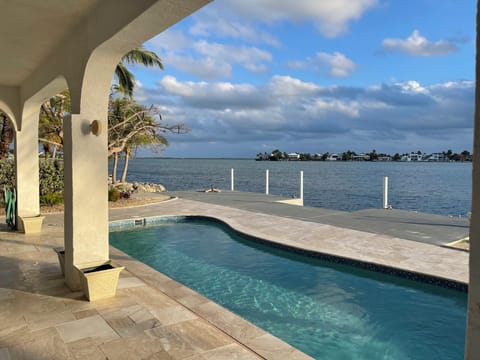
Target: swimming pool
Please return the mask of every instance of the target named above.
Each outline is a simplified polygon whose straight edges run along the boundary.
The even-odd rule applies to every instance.
[[[463,359],[466,317],[467,293],[442,288],[388,275],[302,256],[260,244],[241,236],[224,225],[203,219],[164,220],[160,225],[136,228],[110,233],[110,243],[126,253],[202,294],[317,359]]]

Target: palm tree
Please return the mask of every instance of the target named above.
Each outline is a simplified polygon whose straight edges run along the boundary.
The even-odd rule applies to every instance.
[[[122,94],[131,98],[133,94],[133,90],[135,86],[135,76],[127,69],[126,64],[140,64],[147,67],[157,67],[163,70],[163,65],[160,58],[154,52],[147,50],[140,46],[130,51],[124,55],[115,70],[115,76],[117,80],[117,84],[113,87]]]

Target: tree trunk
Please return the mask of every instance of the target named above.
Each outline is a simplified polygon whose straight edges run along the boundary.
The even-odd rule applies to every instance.
[[[116,184],[117,182],[117,176],[118,158],[118,152],[115,152],[113,155],[113,162],[112,179],[112,184]]]
[[[6,159],[9,154],[10,145],[13,141],[14,133],[12,124],[8,117],[4,114],[0,114],[0,117],[2,125],[2,129],[0,135],[0,159]]]
[[[47,144],[43,143],[44,156],[45,160],[48,160],[49,155],[50,151],[50,146]]]
[[[52,159],[54,160],[56,159],[57,151],[57,147],[55,146],[54,145],[52,155]]]
[[[125,162],[121,179],[121,182],[124,183],[126,182],[126,177],[128,168],[130,153],[131,155],[131,150],[128,146],[125,150]]]

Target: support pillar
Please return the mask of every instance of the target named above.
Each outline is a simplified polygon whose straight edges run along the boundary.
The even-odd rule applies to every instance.
[[[480,46],[480,3],[477,3],[477,17],[476,72],[475,108],[474,125],[474,150],[472,188],[472,211],[470,227],[469,277],[468,305],[465,359],[480,359],[480,257],[480,60],[479,56]]]
[[[65,283],[73,290],[80,289],[80,279],[74,265],[104,262],[109,259],[108,222],[108,198],[107,179],[108,175],[106,105],[105,110],[97,112],[102,115],[94,116],[95,112],[90,112],[90,116],[80,115],[69,115],[64,120],[64,182],[65,186],[64,193],[65,204],[64,223],[65,249]],[[102,132],[97,136],[92,133],[90,125],[95,120],[100,120]]]
[[[34,112],[27,117],[23,119],[23,123],[29,125],[23,126],[22,131],[16,131],[15,136],[15,158],[16,180],[17,204],[17,227],[19,231],[27,233],[40,233],[43,217],[40,217],[39,186],[39,166],[38,143],[38,112]]]

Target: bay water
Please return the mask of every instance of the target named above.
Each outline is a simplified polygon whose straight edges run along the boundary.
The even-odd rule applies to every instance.
[[[452,216],[466,216],[471,208],[471,184],[472,163],[388,162],[311,162],[289,161],[275,162],[246,159],[188,159],[166,158],[134,158],[130,162],[127,180],[159,183],[164,185],[168,191],[189,190],[203,190],[213,187],[227,191],[230,190],[230,172],[234,169],[236,191],[265,193],[265,171],[269,169],[270,194],[288,197],[299,197],[300,181],[300,171],[304,171],[304,205],[346,211],[353,211],[370,208],[381,208],[383,203],[383,176],[389,176],[389,203],[393,208],[414,211]]]

